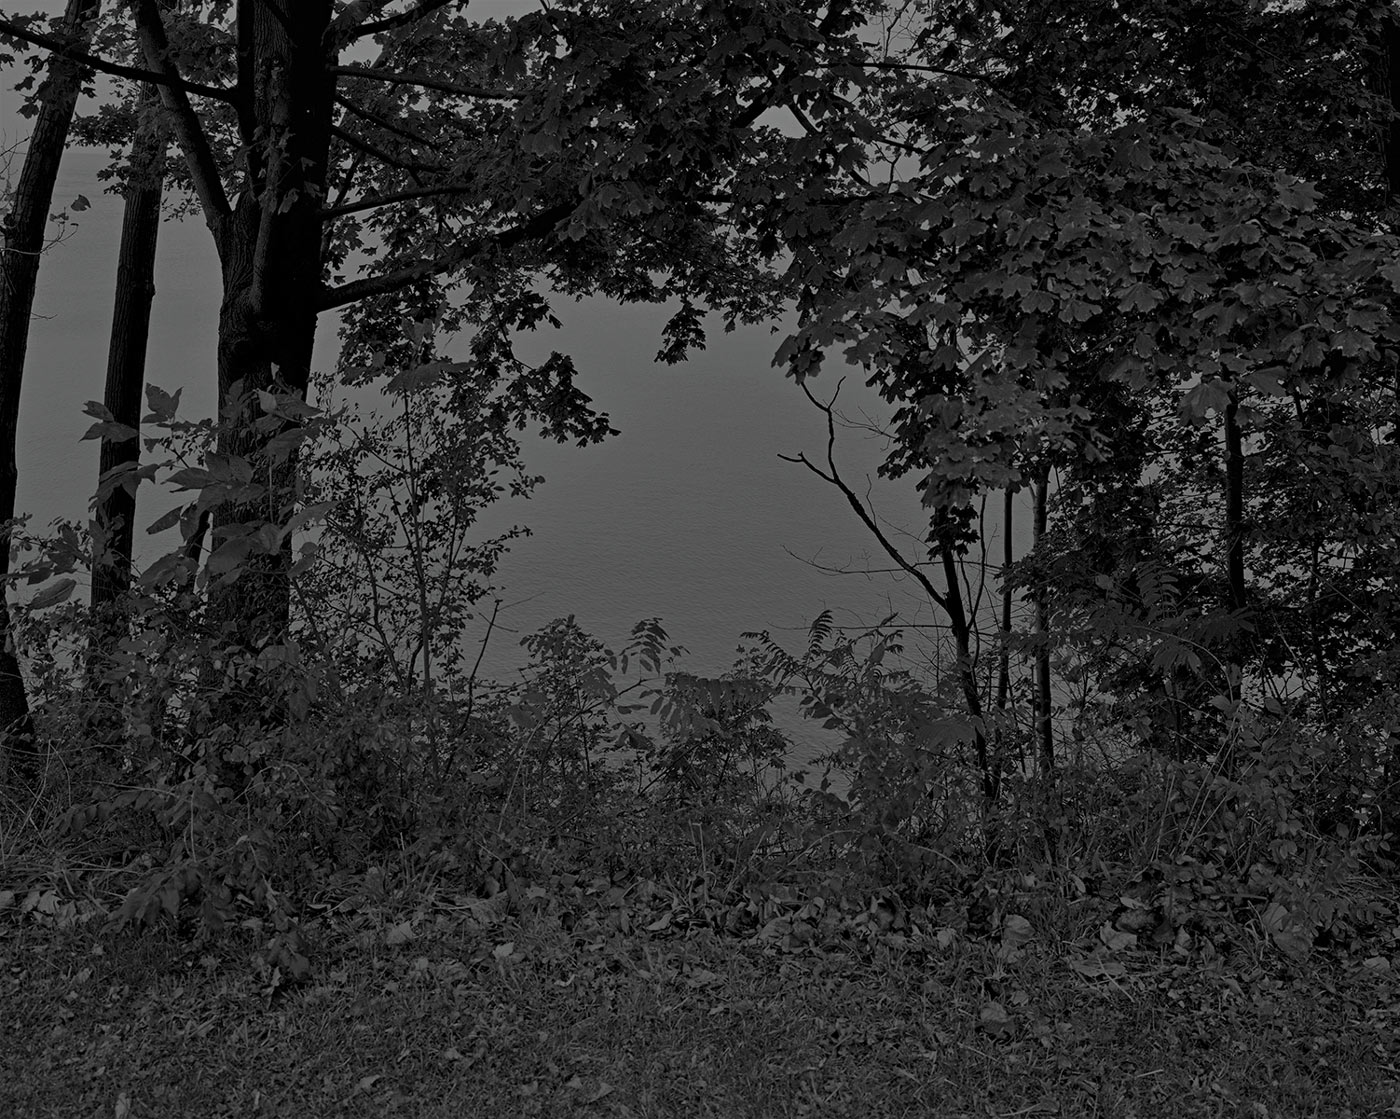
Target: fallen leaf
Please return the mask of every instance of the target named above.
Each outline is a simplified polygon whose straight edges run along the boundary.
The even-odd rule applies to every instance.
[[[1005,918],[1002,928],[1002,941],[1004,946],[1011,947],[1018,947],[1027,943],[1033,938],[1033,929],[1028,919],[1019,915],[1012,915]]]
[[[117,1099],[114,1108],[114,1119],[128,1119],[131,1110],[130,1097],[125,1093],[121,1093]]]
[[[510,956],[514,950],[514,942],[504,942],[495,946],[492,953],[495,959],[502,960]]]
[[[1114,977],[1124,975],[1126,971],[1125,965],[1121,962],[1097,958],[1083,958],[1081,959],[1071,959],[1067,961],[1069,967],[1078,973],[1088,978],[1097,978]]]
[[[980,1013],[980,1025],[985,1031],[996,1036],[1002,1036],[1011,1032],[1013,1026],[1010,1018],[1005,1008],[1000,1002],[990,1001],[983,1006]]]
[[[695,968],[688,976],[686,982],[692,988],[696,988],[713,985],[722,982],[722,978],[718,974],[703,968]]]
[[[1138,941],[1135,934],[1115,928],[1112,924],[1105,922],[1099,930],[1099,940],[1111,951],[1121,951],[1134,947]]]
[[[405,921],[393,926],[385,932],[385,945],[392,947],[402,945],[410,942],[415,939],[415,935],[409,922]]]

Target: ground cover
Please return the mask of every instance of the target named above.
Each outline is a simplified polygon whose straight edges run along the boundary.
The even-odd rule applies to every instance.
[[[1115,930],[1116,886],[1054,904],[1050,890],[993,906],[902,906],[894,897],[842,897],[831,888],[723,887],[702,876],[683,884],[552,874],[533,883],[510,878],[492,898],[403,870],[379,868],[327,890],[302,921],[311,970],[297,983],[257,955],[269,932],[255,917],[231,936],[204,944],[173,926],[114,934],[104,928],[100,901],[64,899],[56,888],[0,895],[0,1115],[15,1116],[540,1116],[1368,1116],[1400,1113],[1400,996],[1389,960],[1395,933],[1290,959],[1248,925],[1157,949]]]

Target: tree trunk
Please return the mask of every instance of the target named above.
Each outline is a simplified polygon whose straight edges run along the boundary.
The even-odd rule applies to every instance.
[[[286,392],[304,400],[309,384],[319,298],[323,287],[323,208],[334,107],[336,48],[329,30],[333,13],[331,0],[238,0],[236,11],[239,131],[244,142],[240,190],[230,204],[211,150],[187,100],[168,86],[160,90],[202,203],[220,260],[222,287],[217,352],[220,419],[214,465],[229,471],[235,492],[213,507],[209,547],[206,618],[222,647],[247,654],[287,641],[290,620],[291,540],[278,538],[296,494],[296,456],[270,454],[268,445],[280,426],[264,414],[260,393]],[[214,677],[211,657],[209,682],[216,694],[202,733],[248,733],[283,720],[275,689],[259,676],[232,687]],[[154,0],[136,0],[137,29],[148,66],[168,73],[169,48]],[[236,792],[262,763],[256,752],[240,763],[228,762],[221,780]]]
[[[972,648],[972,625],[964,604],[956,553],[952,547],[940,543],[938,549],[946,586],[944,606],[955,645],[958,677],[966,708],[973,727],[973,745],[979,770],[985,807],[989,810],[999,797],[1002,758],[991,756],[986,737],[985,722]]]
[[[1400,68],[1400,18],[1393,10],[1384,16],[1381,27],[1381,40],[1375,55],[1377,63],[1376,82],[1377,91],[1390,108],[1389,119],[1383,122],[1380,128],[1382,156],[1386,182],[1386,206],[1392,209],[1400,198],[1400,84],[1395,77]]]
[[[1008,704],[1010,689],[1010,643],[1012,632],[1012,605],[1011,570],[1014,560],[1013,532],[1014,502],[1014,491],[1009,485],[1004,492],[1003,559],[1001,587],[1001,647],[999,652],[996,703],[998,710],[1004,710]]]
[[[1041,578],[1035,583],[1034,599],[1036,643],[1035,664],[1035,736],[1040,773],[1047,776],[1054,771],[1054,734],[1052,716],[1051,659],[1049,627],[1049,588]],[[1034,481],[1033,496],[1033,547],[1038,547],[1045,534],[1047,525],[1048,467],[1042,467]]]
[[[20,398],[31,316],[47,221],[52,208],[54,187],[83,77],[83,67],[71,60],[54,54],[49,60],[46,80],[38,98],[39,109],[10,212],[3,221],[3,250],[0,254],[0,576],[9,572],[10,522],[15,514],[17,471],[15,452]],[[0,594],[0,777],[11,767],[18,778],[35,777],[41,759],[8,617],[7,596]],[[68,0],[63,33],[82,43],[99,8],[99,0]]]
[[[131,176],[126,185],[103,404],[114,421],[139,432],[151,309],[155,292],[154,275],[163,188],[166,133],[157,89],[144,85],[138,103],[139,122],[131,145]],[[130,587],[137,481],[129,474],[118,481],[111,472],[138,464],[140,456],[139,435],[126,440],[104,439],[101,443],[98,492],[94,505],[94,555],[91,597],[92,615],[88,657],[88,680],[98,702],[87,725],[90,740],[114,746],[125,738],[121,710],[124,689],[104,683],[102,677],[119,642],[129,631],[127,593]]]
[[[290,543],[272,544],[258,526],[284,521],[295,484],[295,459],[270,460],[265,449],[277,429],[260,423],[259,392],[283,390],[304,398],[308,387],[322,272],[322,209],[333,114],[335,52],[328,33],[334,7],[326,0],[238,0],[237,19],[240,125],[246,141],[243,182],[234,204],[228,206],[187,104],[167,87],[161,96],[177,117],[176,133],[197,182],[221,263],[222,287],[217,358],[221,423],[217,450],[250,466],[253,474],[242,495],[215,506],[210,544],[211,560],[225,547],[225,558],[245,552],[235,578],[214,577],[209,586],[209,619],[227,643],[250,651],[284,639],[289,623]],[[152,2],[137,5],[137,20],[148,65],[157,70],[167,64],[163,30]]]
[[[282,390],[304,398],[308,389],[317,316],[315,300],[322,286],[322,205],[333,116],[334,60],[324,43],[333,12],[329,0],[260,0],[239,5],[239,18],[250,26],[240,37],[272,78],[253,83],[253,112],[267,145],[250,156],[250,187],[214,230],[222,267],[223,293],[219,324],[218,361],[219,397],[223,416],[218,451],[247,460],[263,493],[251,501],[225,502],[214,510],[211,551],[248,535],[258,524],[285,522],[294,493],[295,457],[272,462],[263,451],[275,431],[254,425],[261,414],[257,392]],[[210,619],[236,644],[250,650],[285,639],[290,614],[290,540],[274,551],[251,551],[238,580],[210,583]]]
[[[1225,495],[1226,607],[1238,617],[1246,608],[1246,590],[1244,557],[1243,444],[1242,433],[1238,420],[1238,392],[1232,388],[1224,416],[1225,468]],[[1228,658],[1227,694],[1232,701],[1238,701],[1241,695],[1242,657],[1241,652],[1244,642],[1241,634],[1230,637],[1230,654]]]
[[[163,188],[166,133],[155,88],[144,85],[140,105],[141,120],[131,148],[132,176],[126,187],[104,398],[104,403],[113,420],[139,432],[151,309],[155,291],[154,272]],[[117,607],[130,585],[134,534],[135,486],[131,479],[102,489],[102,479],[115,469],[140,462],[139,436],[126,440],[103,439],[99,473],[100,494],[95,506],[95,519],[104,548],[94,564],[91,602],[94,610]],[[114,623],[97,646],[105,654],[125,627],[125,617],[108,619]]]

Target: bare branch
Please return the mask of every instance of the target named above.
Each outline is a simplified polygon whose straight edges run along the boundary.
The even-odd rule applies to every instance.
[[[17,25],[8,19],[0,19],[0,34],[14,38],[70,59],[96,71],[111,75],[178,89],[186,93],[231,103],[236,101],[236,93],[230,89],[191,82],[169,73],[129,66],[104,59],[54,37],[31,31]]]
[[[858,517],[889,557],[905,572],[915,578],[931,600],[947,612],[949,608],[948,600],[934,586],[926,574],[910,561],[895,547],[875,520],[870,511],[841,476],[834,460],[835,429],[834,416],[835,393],[831,401],[824,404],[817,400],[804,382],[800,387],[811,403],[825,414],[828,433],[826,456],[828,470],[824,471],[800,452],[797,456],[781,455],[777,456],[785,461],[801,464],[841,492]],[[844,377],[837,387],[838,393]]]
[[[314,306],[318,312],[353,303],[365,298],[392,293],[424,278],[449,272],[489,248],[504,249],[546,235],[577,209],[577,202],[564,202],[547,208],[521,223],[499,233],[478,238],[455,247],[441,257],[392,272],[355,281],[324,290]]]
[[[339,76],[358,77],[393,84],[410,85],[473,98],[492,100],[516,100],[520,96],[514,92],[451,82],[424,75],[406,74],[359,66],[337,66],[329,69],[331,73]]]

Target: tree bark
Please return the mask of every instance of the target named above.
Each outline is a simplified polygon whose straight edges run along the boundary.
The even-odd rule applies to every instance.
[[[9,573],[10,521],[14,518],[17,482],[16,445],[20,397],[31,316],[46,226],[52,207],[54,187],[84,74],[82,65],[56,54],[49,59],[46,79],[38,98],[39,109],[10,212],[3,221],[3,250],[0,254],[0,576]],[[0,594],[0,777],[9,769],[18,778],[33,779],[40,765],[39,749],[11,630],[6,594]],[[84,42],[99,8],[99,0],[68,0],[63,33],[72,40]]]
[[[154,272],[163,189],[166,134],[155,88],[143,86],[140,108],[141,121],[131,147],[131,178],[126,187],[104,398],[104,405],[115,421],[139,432],[151,309],[155,291]],[[106,544],[94,565],[91,603],[95,610],[115,607],[129,589],[134,537],[135,487],[131,480],[101,490],[101,481],[114,470],[140,461],[139,436],[126,440],[104,439],[101,446],[99,476],[100,494],[94,511],[100,539]],[[125,627],[124,616],[112,631],[115,636]],[[110,651],[110,640],[98,643],[103,652]]]
[[[1386,182],[1386,206],[1393,209],[1400,198],[1400,83],[1394,79],[1400,68],[1400,18],[1392,10],[1383,18],[1380,41],[1376,55],[1378,70],[1376,77],[1377,90],[1390,108],[1389,118],[1380,127],[1382,158]]]
[[[250,186],[215,232],[222,267],[223,285],[218,348],[219,400],[230,423],[221,428],[219,452],[248,459],[264,494],[252,502],[227,502],[214,510],[212,550],[266,522],[284,523],[294,496],[295,459],[272,463],[262,450],[273,433],[253,426],[260,413],[257,392],[282,389],[304,399],[308,389],[322,275],[322,206],[334,109],[335,55],[327,34],[334,12],[328,0],[247,0],[239,5],[240,45],[252,50],[252,63],[263,72],[243,94],[251,97],[255,122],[267,140],[263,152],[250,160]],[[251,649],[285,639],[290,613],[290,541],[273,554],[253,554],[238,581],[210,585],[210,617],[243,647]]]
[[[114,421],[139,432],[151,311],[155,291],[154,274],[164,180],[166,133],[158,91],[149,84],[142,87],[138,103],[139,122],[131,145],[130,174],[124,193],[124,206],[103,403]],[[140,458],[139,434],[125,440],[103,439],[100,452],[98,491],[94,506],[94,551],[88,667],[90,685],[97,701],[88,723],[89,739],[112,746],[125,739],[121,716],[122,688],[104,683],[103,675],[118,644],[130,629],[127,596],[130,587],[136,501],[136,479],[129,474],[117,480],[111,472],[136,465]]]
[[[1049,588],[1043,578],[1036,582],[1034,592],[1035,631],[1036,636],[1035,671],[1035,736],[1040,773],[1046,777],[1054,771],[1055,762],[1052,711],[1051,662],[1049,624]],[[1038,547],[1047,530],[1048,467],[1042,467],[1035,479],[1033,489],[1033,547]]]
[[[973,730],[973,745],[980,776],[985,809],[990,810],[999,796],[1003,759],[999,756],[993,757],[987,742],[985,720],[972,646],[973,628],[963,598],[956,550],[942,541],[935,544],[943,570],[945,589],[939,600],[949,620],[949,627],[954,639],[958,678],[965,705]],[[939,511],[934,514],[934,541],[939,539],[938,523],[943,514]]]
[[[1011,570],[1014,560],[1013,532],[1014,504],[1014,491],[1009,485],[1004,492],[1003,529],[1003,558],[1001,588],[1001,647],[999,652],[996,703],[998,710],[1004,710],[1008,704],[1010,689],[1010,642],[1012,631],[1012,603]]]
[[[1238,390],[1232,389],[1224,414],[1225,490],[1224,496],[1226,571],[1226,606],[1235,615],[1240,616],[1246,607],[1246,589],[1244,555],[1243,440],[1238,418]],[[1241,695],[1242,656],[1238,653],[1244,640],[1241,634],[1230,638],[1226,688],[1228,697],[1237,702]]]
[[[164,86],[160,94],[175,118],[175,133],[191,170],[221,262],[222,288],[217,359],[221,422],[217,451],[248,463],[256,495],[223,502],[214,509],[210,553],[255,536],[258,525],[284,520],[293,496],[295,460],[270,461],[264,449],[275,431],[259,425],[259,391],[285,391],[304,398],[308,387],[322,275],[322,212],[332,122],[336,58],[330,0],[240,0],[237,6],[239,128],[245,143],[243,187],[232,205],[227,203],[210,148],[183,92]],[[229,643],[250,651],[284,639],[289,623],[290,543],[270,552],[255,545],[243,561],[237,579],[213,578],[209,590],[209,619]],[[167,44],[154,0],[137,0],[137,24],[147,65],[160,73],[170,73]]]

